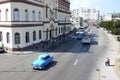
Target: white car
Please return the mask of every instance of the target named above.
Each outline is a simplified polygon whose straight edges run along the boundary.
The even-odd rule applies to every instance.
[[[85,44],[85,43],[90,44],[91,42],[91,40],[89,36],[85,36],[84,38],[83,36],[82,43]]]

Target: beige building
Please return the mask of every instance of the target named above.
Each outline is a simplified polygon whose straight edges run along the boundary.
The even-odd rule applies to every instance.
[[[19,46],[21,50],[23,50],[30,47],[33,43],[36,44],[42,42],[40,41],[50,40],[51,38],[55,38],[60,36],[61,35],[68,33],[71,31],[70,14],[70,0],[0,0],[0,43],[2,43],[3,44],[6,51],[12,51],[17,50],[18,46]]]

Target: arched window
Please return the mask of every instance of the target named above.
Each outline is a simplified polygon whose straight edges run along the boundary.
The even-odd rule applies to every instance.
[[[33,41],[37,40],[36,39],[36,33],[37,32],[33,31]]]
[[[17,34],[16,32],[14,36],[15,42],[15,44],[20,44],[20,35],[17,31]]]
[[[32,18],[34,22],[35,20],[35,11],[32,12]]]
[[[6,21],[8,21],[8,9],[6,9]]]
[[[7,39],[7,43],[10,43],[10,35],[8,31],[6,35],[7,38],[5,39]]]
[[[25,37],[26,40],[26,43],[29,43],[29,32],[26,32],[26,37],[25,35],[26,39]]]
[[[15,8],[13,13],[14,21],[19,21],[19,10],[16,8]]]
[[[38,20],[41,21],[41,12],[39,12],[38,15]]]
[[[4,41],[3,40],[3,36],[1,31],[0,33],[0,42]]]
[[[41,39],[41,34],[42,36],[41,30],[39,30],[39,39]]]
[[[1,20],[1,9],[0,11],[0,22]]]
[[[25,13],[25,21],[28,21],[28,10],[26,8]]]

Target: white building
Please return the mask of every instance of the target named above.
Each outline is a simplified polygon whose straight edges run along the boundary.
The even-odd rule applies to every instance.
[[[103,20],[106,21],[116,20],[120,20],[120,13],[109,13],[103,16]]]
[[[85,8],[81,8],[79,9],[73,9],[73,11],[71,11],[71,16],[76,18],[80,18],[81,17],[85,20],[89,20],[87,19],[94,20],[98,20],[99,16],[99,12],[100,13],[98,9],[91,9]]]
[[[52,38],[54,38],[67,33],[70,31],[71,31],[70,14],[70,1],[68,0],[0,0],[0,43],[2,43],[3,44],[6,51],[12,51],[17,50],[17,46],[19,46],[21,50],[23,50],[30,47],[33,43],[36,44],[41,42],[42,41],[49,40]]]

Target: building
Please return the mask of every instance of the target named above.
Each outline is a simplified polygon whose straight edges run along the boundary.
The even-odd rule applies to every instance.
[[[78,9],[73,9],[71,12],[72,19],[74,19],[73,22],[74,20],[75,22],[75,17],[77,22],[80,20],[77,20],[83,18],[83,20],[94,20],[94,21],[98,20],[100,15],[100,11],[97,9],[91,9],[85,8],[82,8]]]
[[[120,20],[120,13],[109,13],[103,16],[103,20],[106,21],[116,20]]]
[[[0,43],[2,43],[3,44],[6,51],[13,51],[17,50],[18,46],[21,50],[31,47],[32,44],[37,44],[41,42],[42,41],[50,40],[50,39],[58,37],[61,35],[69,33],[71,31],[70,14],[70,1],[68,0],[0,0]]]

